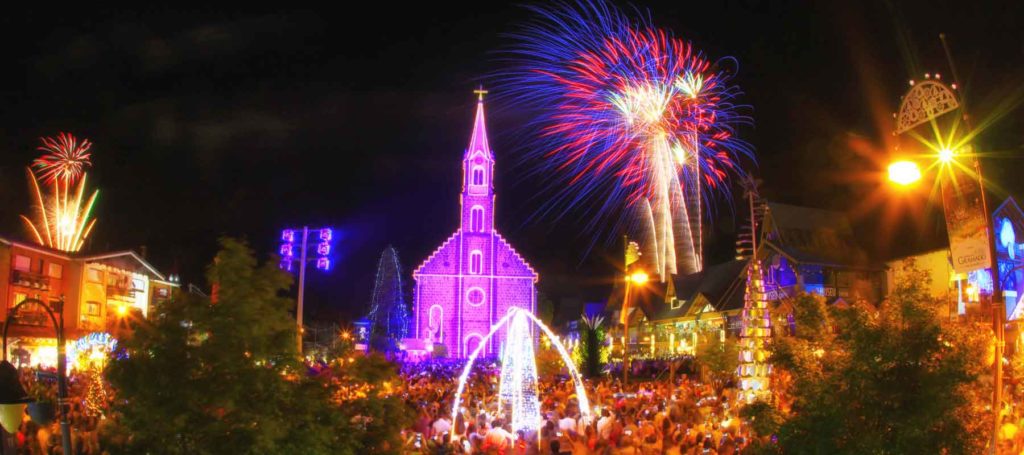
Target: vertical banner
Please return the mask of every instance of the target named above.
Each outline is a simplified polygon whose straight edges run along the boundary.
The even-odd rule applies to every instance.
[[[955,167],[950,167],[948,178],[942,180],[941,189],[951,253],[953,261],[953,267],[956,273],[967,273],[979,269],[991,267],[992,259],[990,254],[986,215],[982,207],[980,182],[972,176]]]

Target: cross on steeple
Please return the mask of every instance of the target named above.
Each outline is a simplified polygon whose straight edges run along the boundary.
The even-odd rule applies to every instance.
[[[479,88],[473,91],[474,94],[478,95],[478,100],[482,102],[484,95],[488,93],[488,91],[483,89],[482,85],[480,85]]]

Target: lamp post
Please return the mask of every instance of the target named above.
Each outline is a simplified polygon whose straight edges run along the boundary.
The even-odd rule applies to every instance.
[[[57,359],[58,405],[60,416],[61,441],[64,454],[71,454],[71,438],[70,425],[68,419],[69,409],[67,396],[66,363],[67,363],[64,330],[63,310],[64,304],[63,298],[57,302],[56,311],[44,302],[34,298],[29,298],[22,301],[10,309],[4,322],[2,336],[3,360],[0,364],[0,387],[4,387],[0,392],[0,405],[25,404],[31,402],[31,398],[25,397],[24,389],[16,390],[22,386],[17,381],[17,372],[7,360],[8,351],[7,346],[8,331],[12,321],[20,308],[27,304],[32,303],[42,307],[49,317],[56,333],[57,343]],[[14,382],[9,378],[12,370],[14,374]]]
[[[647,273],[641,270],[638,270],[626,276],[626,287],[624,295],[623,310],[622,320],[624,325],[623,371],[623,385],[628,384],[629,354],[629,315],[627,312],[629,308],[632,286],[635,285],[643,285],[648,281],[649,277]]]

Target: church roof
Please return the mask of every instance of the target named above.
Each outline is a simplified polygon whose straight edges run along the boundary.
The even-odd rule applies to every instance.
[[[482,151],[488,159],[493,160],[493,156],[489,147],[486,126],[483,102],[482,97],[478,102],[473,128],[469,145],[465,153],[465,158],[469,159],[472,155],[478,151]]]

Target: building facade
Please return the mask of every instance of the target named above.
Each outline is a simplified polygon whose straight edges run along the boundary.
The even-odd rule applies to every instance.
[[[127,327],[126,321],[132,318],[146,318],[152,306],[171,297],[172,288],[177,286],[136,253],[127,251],[96,255],[85,255],[54,250],[36,245],[0,238],[0,275],[9,278],[0,280],[0,298],[4,302],[2,318],[6,321],[8,311],[26,299],[37,299],[47,303],[56,310],[63,301],[63,318],[66,340],[70,343],[92,332],[104,332],[116,336]],[[49,366],[56,365],[56,339],[51,320],[43,308],[29,304],[22,307],[10,324],[8,336],[8,356],[14,363]]]
[[[460,200],[460,227],[414,271],[414,302],[415,338],[423,340],[430,349],[443,344],[447,357],[464,358],[472,354],[497,322],[514,306],[534,312],[536,308],[535,284],[539,276],[494,227],[495,192],[493,182],[495,161],[488,142],[482,98],[478,103],[471,139],[463,158],[463,179]],[[501,328],[480,352],[484,356],[498,355],[506,332]]]

